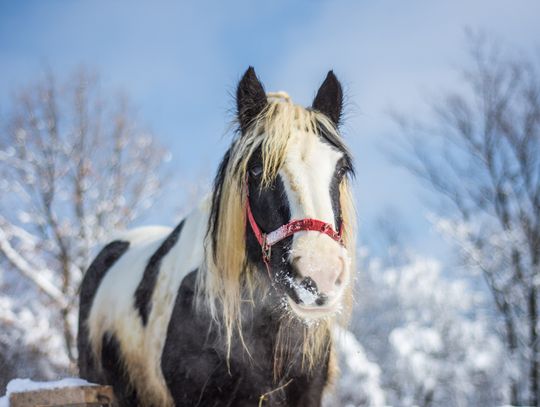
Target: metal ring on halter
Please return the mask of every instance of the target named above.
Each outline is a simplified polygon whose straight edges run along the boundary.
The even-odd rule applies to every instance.
[[[263,259],[266,263],[269,263],[271,258],[271,250],[272,246],[268,244],[267,238],[267,234],[263,234],[263,242],[261,245],[261,247]]]

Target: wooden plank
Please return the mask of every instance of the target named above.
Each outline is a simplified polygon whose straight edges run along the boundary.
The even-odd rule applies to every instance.
[[[10,402],[10,407],[54,407],[67,406],[72,407],[95,406],[114,406],[114,398],[112,386],[99,386],[78,386],[66,387],[55,389],[44,389],[24,392],[12,393],[9,398]]]

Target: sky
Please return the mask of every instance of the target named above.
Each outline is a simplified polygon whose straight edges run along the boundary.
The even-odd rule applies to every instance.
[[[362,239],[365,243],[378,234],[377,219],[394,214],[407,232],[411,247],[424,255],[446,256],[449,249],[428,220],[433,196],[419,185],[416,179],[394,164],[384,153],[384,145],[392,144],[398,130],[387,112],[397,110],[411,117],[422,118],[426,111],[426,101],[460,84],[459,68],[467,61],[465,29],[481,30],[510,49],[539,49],[540,29],[540,2],[495,0],[438,2],[430,1],[403,1],[315,0],[159,2],[97,1],[34,1],[16,2],[0,0],[0,112],[9,110],[9,95],[18,88],[34,80],[47,65],[61,78],[83,64],[98,72],[108,88],[125,90],[134,102],[142,120],[172,153],[169,169],[176,179],[210,181],[230,140],[228,135],[234,104],[232,95],[243,72],[252,64],[268,91],[286,90],[297,104],[309,105],[328,70],[332,68],[345,87],[347,104],[343,133],[355,157],[357,175],[355,184]],[[164,224],[173,224],[171,212],[158,210],[151,219]],[[172,190],[162,195],[174,210],[174,201],[182,192]]]

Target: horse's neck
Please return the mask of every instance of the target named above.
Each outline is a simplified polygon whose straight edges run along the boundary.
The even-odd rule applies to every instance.
[[[283,297],[284,293],[277,291],[272,287],[264,287],[271,284],[267,279],[266,271],[261,264],[260,269],[253,267],[250,272],[260,274],[254,278],[261,284],[254,292],[243,291],[246,297],[242,304],[242,337],[235,335],[232,346],[238,352],[237,356],[244,355],[247,345],[248,352],[253,355],[263,355],[272,361],[278,355],[284,366],[274,366],[273,362],[267,367],[274,369],[286,368],[299,374],[304,374],[304,356],[308,358],[313,355],[302,355],[306,352],[313,352],[313,341],[308,338],[312,335],[321,335],[328,339],[328,330],[329,326],[317,327],[312,327],[300,320],[290,316],[290,312]],[[204,247],[211,206],[210,199],[205,199],[185,219],[186,229],[182,233],[193,233],[189,230],[195,230],[192,244],[196,247]],[[207,313],[202,313],[200,322],[210,324],[211,316]],[[203,273],[208,272],[202,263],[197,273]],[[229,353],[224,343],[222,349],[224,357]],[[328,340],[324,339],[321,346],[327,350]],[[191,282],[193,292],[196,284],[195,276]],[[327,356],[325,351],[320,355],[325,363]]]

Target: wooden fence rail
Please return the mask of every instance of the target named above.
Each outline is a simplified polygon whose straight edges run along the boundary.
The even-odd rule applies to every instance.
[[[12,393],[9,398],[10,407],[80,407],[115,406],[113,391],[111,386],[87,385],[89,386],[76,386],[53,389],[45,389]]]

